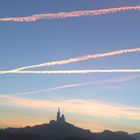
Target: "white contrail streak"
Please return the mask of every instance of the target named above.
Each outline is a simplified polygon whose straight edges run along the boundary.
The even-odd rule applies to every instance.
[[[41,14],[37,14],[29,16],[21,17],[12,17],[0,18],[0,21],[6,21],[21,22],[34,22],[38,20],[44,20],[61,19],[73,17],[87,16],[91,16],[102,15],[112,13],[124,11],[133,10],[138,10],[138,11],[140,10],[140,6],[139,5],[137,6],[130,6],[126,7],[110,8],[106,9],[92,10],[87,10],[75,11],[65,12],[53,13]]]
[[[54,91],[66,89],[69,88],[78,87],[94,84],[103,84],[114,83],[118,83],[123,82],[134,79],[140,77],[140,75],[129,75],[131,76],[126,76],[115,78],[104,80],[94,81],[88,82],[84,82],[69,84],[64,85],[55,87],[53,87],[45,89],[31,91],[27,92],[13,93],[6,95],[0,95],[0,98],[3,97],[1,98],[5,97],[18,96],[22,96],[31,95],[43,93],[45,92],[45,93],[50,91]]]
[[[60,65],[72,63],[86,60],[98,58],[111,56],[118,55],[126,53],[139,52],[140,52],[140,48],[131,48],[133,49],[128,49],[113,51],[104,53],[96,54],[81,56],[82,57],[71,58],[63,60],[58,61],[54,61],[46,63],[45,63],[34,65],[27,66],[11,70],[4,71],[0,71],[0,74],[4,74],[14,72],[23,70],[31,68],[43,67],[47,67],[51,66]]]
[[[140,69],[109,69],[111,70],[105,69],[100,69],[96,70],[64,70],[50,71],[12,71],[8,73],[24,74],[82,74],[86,73],[84,74],[89,73],[139,73],[140,71]],[[2,71],[0,71],[0,72],[4,72]]]

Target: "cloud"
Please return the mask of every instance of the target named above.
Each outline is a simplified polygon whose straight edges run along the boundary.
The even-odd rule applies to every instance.
[[[52,109],[54,109],[58,107],[58,106],[62,108],[66,112],[70,112],[78,114],[82,114],[86,115],[111,118],[122,119],[129,119],[140,120],[140,107],[125,105],[115,104],[111,104],[98,101],[94,100],[82,100],[78,99],[68,100],[35,100],[22,98],[12,97],[3,97],[1,96],[0,100],[1,104],[11,105],[14,106],[30,108],[34,108],[43,110],[47,108]]]
[[[81,120],[83,121],[78,121],[77,120],[76,125],[80,127],[89,129],[89,127],[91,131],[92,130],[93,132],[97,131],[95,132],[100,132],[106,130],[117,131],[121,131],[119,130],[124,131],[131,133],[139,132],[140,128],[135,126],[135,124],[128,124],[124,123],[126,124],[120,123],[116,123],[116,124],[109,121],[107,122],[103,122],[103,120],[98,121],[96,120],[90,121],[92,120],[88,121],[90,120]]]
[[[11,93],[10,95],[8,94],[7,96],[22,96],[31,95],[43,93],[45,92],[46,93],[52,91],[62,90],[70,88],[78,87],[94,84],[103,84],[118,83],[123,82],[134,79],[140,77],[140,75],[128,75],[130,76],[126,76],[115,78],[104,80],[95,81],[87,82],[76,83],[70,84],[59,86],[49,88],[45,89],[31,91],[27,92],[15,93]]]
[[[6,21],[21,22],[34,22],[38,20],[46,20],[59,19],[70,18],[74,17],[87,16],[92,16],[101,15],[114,13],[123,11],[134,10],[140,10],[140,6],[139,5],[137,6],[130,6],[126,7],[110,8],[106,9],[92,10],[86,10],[66,12],[53,13],[41,14],[36,14],[31,16],[21,17],[12,17],[0,18],[0,21]]]
[[[98,58],[111,56],[118,55],[126,53],[139,52],[140,52],[140,48],[131,48],[133,49],[128,49],[113,51],[105,53],[95,54],[91,55],[87,55],[79,57],[66,59],[65,60],[55,61],[50,62],[46,63],[45,63],[34,65],[27,66],[11,70],[5,71],[0,71],[0,74],[13,73],[18,71],[25,70],[31,68],[46,67],[58,65],[62,65],[76,62],[83,61],[91,59],[95,59]],[[28,73],[30,73],[29,71]]]

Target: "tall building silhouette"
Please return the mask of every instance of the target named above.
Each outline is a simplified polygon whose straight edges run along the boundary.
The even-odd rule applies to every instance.
[[[58,108],[57,116],[56,121],[59,122],[61,117],[60,116],[60,108]]]
[[[56,118],[56,122],[60,123],[64,123],[65,121],[65,117],[63,113],[61,116],[60,108],[58,108],[57,117]]]

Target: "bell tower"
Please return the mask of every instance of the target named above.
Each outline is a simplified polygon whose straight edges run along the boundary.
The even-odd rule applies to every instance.
[[[56,121],[59,122],[61,118],[60,116],[61,112],[60,114],[60,108],[58,108],[57,116]]]

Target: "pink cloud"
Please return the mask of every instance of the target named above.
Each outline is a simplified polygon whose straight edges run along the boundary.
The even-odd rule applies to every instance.
[[[21,22],[34,22],[38,20],[42,20],[45,19],[43,20],[47,19],[45,20],[60,19],[74,17],[87,16],[91,16],[102,15],[112,13],[124,11],[133,10],[140,10],[140,6],[139,5],[137,6],[130,6],[126,7],[110,8],[106,9],[92,10],[78,11],[64,12],[54,13],[40,14],[36,14],[31,16],[21,17],[14,17],[0,18],[0,21],[6,21]]]

